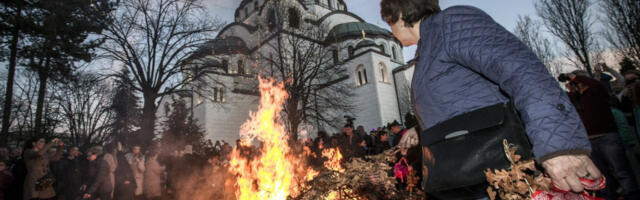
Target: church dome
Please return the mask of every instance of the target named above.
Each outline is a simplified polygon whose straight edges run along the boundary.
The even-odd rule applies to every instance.
[[[331,30],[327,36],[327,41],[333,39],[338,40],[343,38],[356,37],[362,37],[362,31],[364,31],[367,37],[372,36],[382,36],[393,37],[392,33],[389,31],[372,24],[364,22],[348,22],[350,23],[345,23],[334,26]]]
[[[190,59],[196,59],[201,58],[208,55],[235,54],[246,54],[249,50],[245,43],[241,38],[233,36],[222,38],[218,38],[209,41],[205,43],[190,56]]]
[[[208,47],[210,44],[210,48],[212,48],[213,52],[215,55],[224,54],[236,54],[240,53],[244,54],[248,52],[248,48],[245,43],[241,38],[233,36],[227,36],[229,37],[213,39],[215,40],[209,42]]]

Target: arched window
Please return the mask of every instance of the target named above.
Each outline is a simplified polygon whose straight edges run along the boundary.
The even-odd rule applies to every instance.
[[[334,0],[330,0],[328,1],[329,7],[330,9],[334,9]]]
[[[221,87],[217,87],[213,88],[213,101],[216,102],[225,102],[225,100],[224,89]]]
[[[379,47],[381,51],[381,52],[386,54],[386,49],[384,45],[382,44],[381,43]]]
[[[332,49],[333,56],[333,60],[334,64],[338,64],[339,62],[339,55],[338,50],[334,49],[333,51]]]
[[[244,10],[245,12],[245,18],[249,16],[248,6],[247,8],[246,6]]]
[[[300,17],[298,11],[294,8],[289,8],[288,11],[289,27],[292,28],[300,28]]]
[[[268,12],[267,17],[267,25],[268,30],[272,32],[275,31],[276,26],[276,18],[275,11],[272,9],[271,8]]]
[[[389,81],[387,69],[386,65],[384,63],[380,62],[379,64],[380,80],[380,81],[385,83],[389,83]]]
[[[361,86],[367,84],[368,82],[368,80],[365,66],[361,64],[356,69],[355,74],[356,84],[357,86]]]
[[[243,60],[238,60],[237,63],[237,70],[238,74],[245,74],[245,72]]]
[[[350,58],[354,56],[354,47],[350,46],[348,48],[348,53]]]
[[[226,59],[222,61],[222,66],[224,73],[229,73],[229,64],[228,59],[227,61]]]
[[[258,0],[256,0],[254,4],[254,11],[257,11],[259,6],[259,4]]]
[[[396,50],[395,46],[392,46],[392,58],[393,60],[397,60],[397,57]]]

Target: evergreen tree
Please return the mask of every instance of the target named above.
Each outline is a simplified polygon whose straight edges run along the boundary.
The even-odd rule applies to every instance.
[[[128,145],[138,144],[141,142],[138,134],[134,132],[135,127],[139,127],[140,111],[138,104],[140,102],[138,97],[135,95],[134,90],[131,86],[132,81],[129,70],[127,68],[123,68],[116,76],[115,87],[115,93],[110,107],[114,113],[114,120],[112,125],[112,130],[116,140]]]
[[[165,147],[172,148],[175,148],[171,150],[182,150],[185,145],[192,145],[197,152],[204,144],[204,132],[193,117],[189,116],[189,112],[186,103],[180,99],[174,99],[172,104],[165,106],[166,112],[166,121],[164,121],[164,129],[162,133],[162,142],[169,145]]]

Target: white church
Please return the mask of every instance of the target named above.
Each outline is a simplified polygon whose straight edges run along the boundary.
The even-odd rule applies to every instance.
[[[343,0],[243,0],[235,12],[235,20],[222,29],[214,40],[209,42],[190,58],[212,60],[224,66],[221,70],[207,76],[213,81],[207,84],[215,86],[208,98],[195,96],[190,100],[194,117],[206,132],[206,139],[226,141],[233,144],[239,137],[240,126],[249,118],[249,112],[257,109],[259,98],[256,83],[262,67],[255,59],[260,51],[266,51],[265,45],[275,39],[269,34],[278,34],[270,30],[274,23],[273,10],[277,1],[287,6],[287,16],[279,18],[288,26],[280,27],[286,29],[298,26],[324,27],[328,37],[334,38],[329,45],[340,46],[340,51],[334,54],[334,58],[349,62],[344,66],[349,75],[341,81],[346,84],[351,84],[354,96],[349,97],[354,104],[355,125],[363,125],[366,131],[386,125],[394,121],[402,122],[405,114],[409,111],[409,85],[413,70],[412,66],[404,63],[401,44],[393,36],[391,32],[366,22],[355,14],[349,12]],[[340,131],[326,127],[314,127],[314,130],[327,130],[330,134]]]

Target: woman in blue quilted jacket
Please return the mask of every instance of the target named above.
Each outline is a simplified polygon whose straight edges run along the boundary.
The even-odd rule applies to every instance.
[[[405,46],[417,45],[417,58],[412,83],[412,102],[419,121],[419,133],[422,146],[427,132],[460,116],[488,108],[495,104],[511,103],[521,121],[526,136],[530,142],[533,155],[538,163],[542,165],[555,184],[562,189],[579,193],[585,191],[580,179],[600,180],[601,174],[589,157],[591,147],[584,126],[566,94],[533,52],[511,33],[497,23],[488,15],[479,9],[468,6],[455,6],[441,11],[437,0],[381,0],[381,16],[390,26],[395,37]],[[434,160],[435,165],[455,160],[458,156],[452,156],[442,160]],[[470,131],[463,130],[454,134],[465,134]],[[431,154],[423,148],[423,155]],[[461,126],[475,123],[466,121]],[[438,176],[438,174],[430,174],[427,176]],[[484,152],[472,152],[480,155]]]

